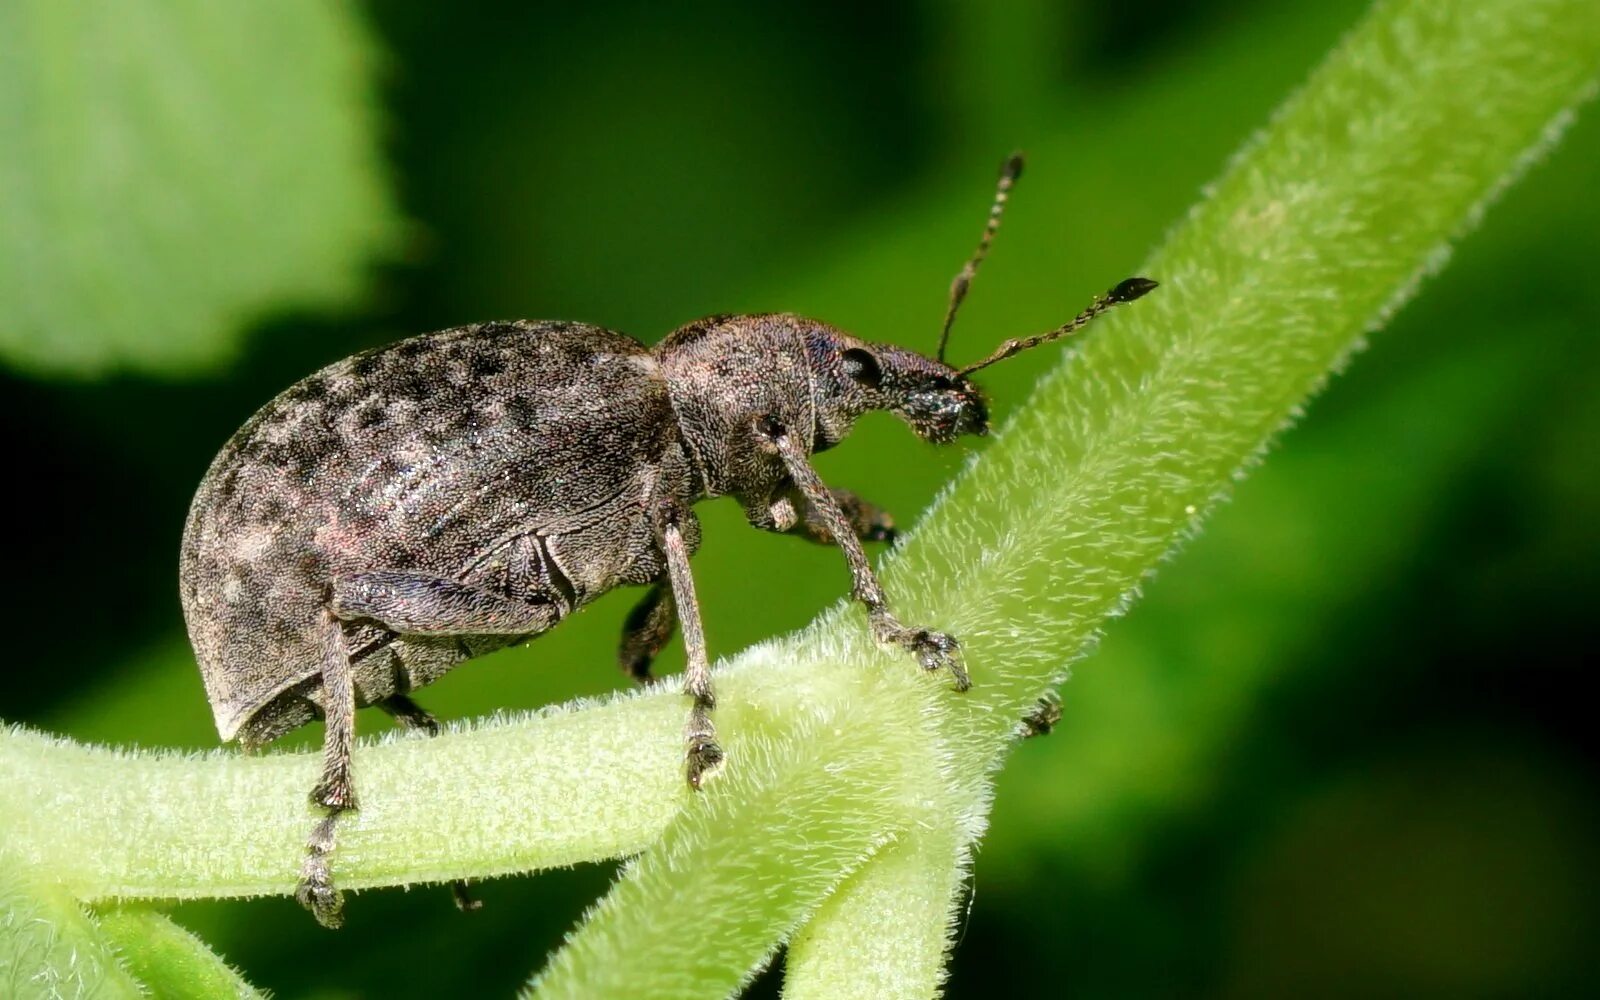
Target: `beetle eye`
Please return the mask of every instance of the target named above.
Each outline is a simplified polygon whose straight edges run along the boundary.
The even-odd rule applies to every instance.
[[[866,350],[853,348],[843,352],[841,356],[846,374],[855,381],[871,388],[879,387],[882,377],[882,371],[876,358]]]

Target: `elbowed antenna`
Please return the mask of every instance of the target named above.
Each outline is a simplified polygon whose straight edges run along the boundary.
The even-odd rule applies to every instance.
[[[1096,317],[1118,305],[1136,300],[1158,286],[1158,282],[1144,277],[1133,277],[1123,281],[1103,295],[1096,298],[1090,306],[1067,323],[1048,332],[1028,338],[1006,340],[988,357],[959,369],[958,374],[965,376],[1024,351],[1078,332]]]
[[[979,267],[987,256],[1000,224],[1011,190],[1021,175],[1025,163],[1019,151],[1011,155],[1004,161],[985,228],[976,251],[951,282],[949,301],[938,344],[937,359],[943,364],[949,337],[957,311],[964,300]]]

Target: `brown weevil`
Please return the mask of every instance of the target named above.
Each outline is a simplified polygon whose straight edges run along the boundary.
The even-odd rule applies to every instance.
[[[623,584],[650,588],[627,620],[619,654],[623,668],[640,681],[680,621],[687,651],[686,777],[695,788],[722,757],[712,725],[713,691],[689,560],[700,540],[693,504],[719,495],[738,498],[751,525],[840,547],[876,640],[906,649],[928,670],[948,669],[958,690],[969,686],[956,639],[942,632],[903,624],[889,609],[862,545],[893,537],[891,517],[856,495],[824,485],[808,458],[839,443],[867,410],[889,410],[929,442],[986,433],[988,410],[970,374],[1013,354],[1076,332],[1096,316],[1155,287],[1147,278],[1126,279],[1068,323],[1038,336],[1007,342],[981,361],[957,369],[942,361],[951,325],[996,231],[1023,161],[1007,159],[979,247],[953,282],[936,360],[897,346],[865,342],[825,324],[790,314],[711,316],[678,329],[652,349],[619,333],[580,323],[519,321],[478,324],[414,337],[333,364],[288,388],[249,419],[215,458],[196,492],[181,544],[181,591],[185,616],[220,736],[256,748],[318,717],[326,721],[323,772],[310,797],[325,814],[310,836],[296,897],[325,925],[338,926],[343,903],[328,871],[336,816],[358,806],[350,768],[357,707],[377,706],[405,725],[436,732],[439,724],[408,695],[466,660],[539,635],[596,597]],[[473,905],[458,882],[458,903]]]

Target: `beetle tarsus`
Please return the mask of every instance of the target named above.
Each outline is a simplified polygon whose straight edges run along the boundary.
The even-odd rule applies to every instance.
[[[1021,720],[1021,735],[1024,739],[1048,735],[1061,720],[1063,712],[1060,697],[1052,692],[1040,698],[1031,712]]]
[[[724,754],[718,743],[712,737],[691,737],[688,741],[686,756],[686,775],[689,785],[694,789],[700,789],[704,780],[719,768],[724,759]]]
[[[695,700],[685,727],[686,752],[685,757],[686,777],[691,787],[698,790],[702,785],[703,780],[718,768],[725,756],[717,741],[711,713],[716,704],[708,683],[702,692],[690,691]],[[691,676],[690,687],[695,682]]]
[[[308,841],[306,855],[301,866],[301,876],[294,895],[300,904],[312,913],[319,924],[330,929],[337,929],[343,925],[343,895],[333,885],[328,862],[335,843],[336,813],[324,818],[317,823]]]
[[[471,895],[466,880],[457,880],[450,883],[450,888],[453,900],[457,909],[462,912],[473,912],[482,908],[482,902]]]
[[[923,669],[930,672],[949,670],[955,691],[964,692],[971,687],[970,677],[964,666],[958,639],[946,633],[927,629],[911,628],[902,625],[884,608],[868,613],[874,637],[880,644],[897,646],[913,654]]]

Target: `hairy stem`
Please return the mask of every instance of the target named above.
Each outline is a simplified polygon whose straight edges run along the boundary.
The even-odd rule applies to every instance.
[[[242,1000],[258,1000],[263,995],[253,988],[197,938],[160,913],[142,907],[130,906],[113,908],[98,914],[96,920],[100,932],[113,946],[122,964],[143,986],[148,996],[169,1000],[215,1000],[234,996]]]
[[[792,1000],[827,999],[841,997],[914,998],[932,995],[942,981],[950,927],[936,915],[950,912],[951,901],[959,896],[968,862],[960,830],[932,824],[906,831],[898,841],[882,849],[840,885],[789,943],[784,995]]]
[[[144,995],[138,983],[118,961],[113,944],[100,934],[93,919],[70,892],[0,852],[0,995],[10,998],[97,997],[134,999]]]

